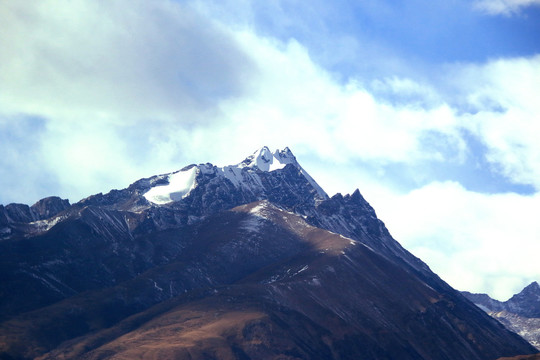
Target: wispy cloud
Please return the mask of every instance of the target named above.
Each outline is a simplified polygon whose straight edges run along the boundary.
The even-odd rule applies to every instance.
[[[540,170],[537,166],[540,162],[540,147],[535,135],[540,129],[538,118],[540,111],[540,105],[536,96],[540,90],[540,55],[528,58],[502,59],[489,62],[480,66],[474,65],[465,66],[459,70],[459,77],[464,85],[468,86],[467,97],[469,103],[477,112],[468,116],[464,116],[466,127],[480,138],[489,149],[487,156],[488,160],[497,168],[499,172],[513,182],[519,183],[530,184],[540,190]]]
[[[496,15],[500,14],[508,16],[516,14],[520,12],[524,8],[531,6],[536,6],[540,5],[540,0],[478,0],[474,3],[476,8],[489,14]]]

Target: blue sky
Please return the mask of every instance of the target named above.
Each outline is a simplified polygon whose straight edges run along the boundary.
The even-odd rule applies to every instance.
[[[352,1],[340,0],[329,4],[323,1],[251,2],[252,16],[252,25],[261,34],[276,37],[283,40],[293,37],[309,47],[315,53],[326,51],[320,47],[320,37],[324,39],[322,44],[327,45],[337,38],[344,37],[351,37],[374,48],[382,48],[399,56],[429,63],[444,63],[458,61],[484,61],[492,57],[509,56],[534,55],[539,47],[537,36],[540,29],[538,8],[531,7],[517,13],[513,16],[486,16],[485,12],[475,8],[472,1],[427,1],[423,0],[401,1]],[[341,59],[346,63],[354,63],[354,58]],[[227,3],[224,7],[235,8]]]
[[[536,218],[540,208],[540,146],[536,135],[540,130],[540,0],[413,1],[252,1],[248,0],[134,1],[45,0],[38,3],[0,2],[0,140],[0,203],[20,202],[31,204],[44,196],[59,195],[73,202],[92,194],[125,187],[139,178],[175,170],[191,163],[211,162],[217,165],[235,164],[259,147],[281,148],[289,146],[302,164],[329,194],[362,191],[396,239],[455,287],[505,299],[540,276],[535,256],[540,250],[540,227]]]

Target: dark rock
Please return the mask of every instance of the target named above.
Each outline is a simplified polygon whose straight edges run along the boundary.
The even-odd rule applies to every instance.
[[[6,217],[10,223],[27,223],[38,220],[39,216],[35,213],[32,210],[28,205],[24,204],[17,204],[13,203],[5,206]]]

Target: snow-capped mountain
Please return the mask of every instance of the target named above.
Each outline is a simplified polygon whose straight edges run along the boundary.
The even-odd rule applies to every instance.
[[[535,281],[528,285],[519,293],[514,295],[508,300],[504,302],[498,301],[491,298],[486,294],[474,294],[467,292],[462,292],[465,296],[493,317],[498,320],[510,329],[529,341],[533,345],[540,350],[540,285]]]
[[[0,276],[0,357],[53,359],[168,358],[264,359],[268,358],[463,359],[491,359],[535,352],[531,346],[468,301],[395,241],[360,192],[329,197],[302,167],[288,148],[272,152],[264,146],[236,165],[220,167],[210,164],[188,165],[179,171],[138,180],[125,189],[91,196],[72,205],[56,197],[31,206],[11,204],[0,208]]]
[[[151,188],[142,195],[151,203],[160,205],[169,204],[187,197],[193,189],[199,185],[199,181],[204,175],[217,178],[223,181],[228,180],[237,190],[251,194],[260,199],[265,197],[265,193],[268,189],[261,179],[261,173],[267,173],[283,169],[288,163],[296,169],[316,192],[316,198],[322,200],[329,197],[306,171],[299,165],[291,151],[287,147],[283,150],[277,150],[273,153],[266,147],[262,147],[239,164],[222,167],[217,167],[210,164],[189,166],[179,171],[150,179]]]

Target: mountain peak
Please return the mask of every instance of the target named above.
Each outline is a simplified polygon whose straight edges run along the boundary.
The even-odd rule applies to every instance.
[[[316,191],[317,194],[320,199],[326,199],[329,197],[326,193],[307,172],[303,169],[290,149],[286,146],[283,150],[277,149],[272,152],[267,146],[263,146],[245,159],[240,163],[236,165],[224,166],[223,170],[226,176],[234,183],[238,183],[238,178],[241,173],[241,170],[246,169],[258,170],[265,172],[271,172],[285,168],[286,165],[291,164],[299,170],[300,172]]]
[[[173,173],[155,176],[148,179],[142,179],[136,183],[141,186],[140,191],[144,198],[153,205],[166,205],[181,201],[190,196],[193,190],[212,181],[212,187],[224,186],[217,183],[226,178],[236,191],[242,191],[236,195],[238,199],[247,196],[252,196],[254,200],[260,200],[269,194],[283,178],[281,172],[287,165],[291,165],[297,170],[289,169],[297,173],[299,181],[296,185],[289,184],[289,186],[307,186],[304,190],[309,191],[315,202],[329,198],[324,191],[306,171],[302,168],[289,148],[279,149],[272,152],[267,146],[263,146],[238,164],[219,167],[209,164],[191,165]],[[228,185],[221,189],[230,195],[231,189],[224,190]],[[298,192],[298,188],[292,192]],[[271,178],[275,180],[267,180]]]
[[[533,282],[524,288],[518,295],[529,296],[535,296],[540,297],[540,286],[537,281],[533,281]]]
[[[297,164],[296,159],[288,147],[282,150],[277,149],[273,152],[266,146],[264,146],[257,150],[238,165],[240,167],[256,168],[262,171],[272,171],[284,168],[288,164]]]

